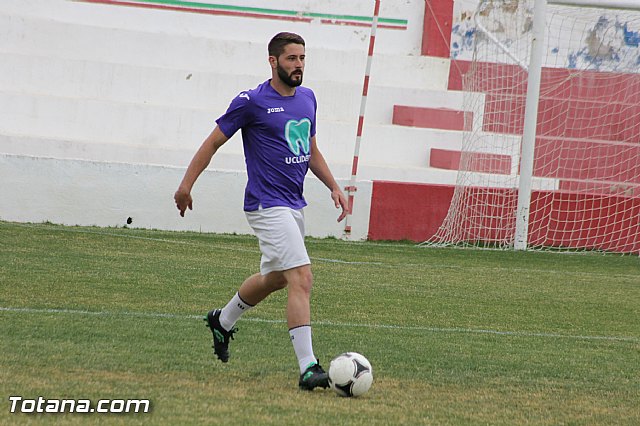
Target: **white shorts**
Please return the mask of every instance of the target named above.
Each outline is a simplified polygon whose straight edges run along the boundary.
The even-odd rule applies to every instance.
[[[250,212],[245,212],[248,222],[259,240],[259,244],[262,255],[260,269],[260,274],[265,275],[274,271],[283,271],[297,267],[310,264],[310,260],[304,242],[304,214],[302,210],[295,210],[288,207],[273,207]]]

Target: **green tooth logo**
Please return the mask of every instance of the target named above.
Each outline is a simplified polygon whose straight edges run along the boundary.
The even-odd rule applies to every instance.
[[[291,119],[287,122],[285,128],[285,137],[292,153],[297,156],[300,155],[300,147],[305,154],[309,154],[310,148],[310,137],[311,123],[308,118],[304,118],[299,121]]]

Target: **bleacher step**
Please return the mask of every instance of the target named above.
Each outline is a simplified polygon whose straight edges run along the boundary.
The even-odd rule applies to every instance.
[[[465,130],[465,126],[470,126],[474,115],[470,112],[445,108],[436,108],[394,105],[392,123],[398,125],[415,127],[462,131]]]

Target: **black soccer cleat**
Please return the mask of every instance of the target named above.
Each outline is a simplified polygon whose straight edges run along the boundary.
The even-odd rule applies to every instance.
[[[329,388],[328,375],[323,369],[318,362],[317,362],[307,367],[307,368],[301,375],[299,381],[299,385],[300,389],[305,390],[312,391],[315,387]]]
[[[238,331],[236,327],[228,331],[221,326],[219,319],[221,311],[222,310],[216,309],[208,312],[207,316],[204,318],[213,335],[213,345],[214,353],[222,362],[226,363],[229,359],[229,352],[228,348],[230,340],[233,340],[233,334]]]

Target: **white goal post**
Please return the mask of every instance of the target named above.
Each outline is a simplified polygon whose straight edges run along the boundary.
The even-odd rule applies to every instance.
[[[520,171],[520,179],[516,215],[516,224],[514,246],[515,250],[526,250],[527,246],[533,172],[534,155],[541,75],[544,47],[543,43],[546,27],[546,12],[547,0],[536,0],[534,5],[532,30],[531,51],[528,72],[528,80],[526,96],[523,135],[522,140]]]
[[[463,140],[459,173],[449,213],[437,233],[425,243],[429,245],[487,245],[520,250],[549,247],[576,250],[595,250],[639,253],[640,246],[640,1],[610,0],[481,0],[476,13],[477,28],[471,65],[463,80],[465,110],[473,113]],[[487,158],[512,165],[496,175],[497,166],[486,167]],[[485,164],[479,167],[477,158],[482,158]],[[478,93],[485,94],[480,102]]]
[[[535,0],[533,14],[531,53],[528,71],[528,87],[525,107],[524,126],[522,141],[520,172],[520,182],[516,218],[516,226],[514,244],[515,250],[527,250],[528,232],[533,172],[534,152],[535,146],[541,74],[544,50],[544,38],[546,27],[547,3],[568,6],[589,7],[640,10],[640,2],[636,1],[578,0]]]
[[[615,9],[640,10],[640,1],[634,0],[548,0],[548,4],[553,4],[569,6],[576,6],[596,8]]]

